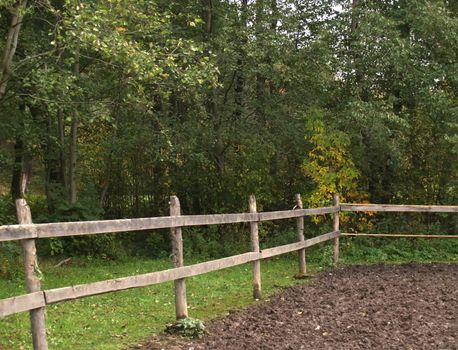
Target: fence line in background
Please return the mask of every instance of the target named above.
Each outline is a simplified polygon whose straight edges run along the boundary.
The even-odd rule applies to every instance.
[[[354,204],[342,203],[340,206],[340,211],[351,212],[363,211],[368,212],[424,212],[447,213],[458,213],[458,206],[450,206],[428,205],[403,205],[381,204]]]
[[[176,319],[188,317],[185,278],[251,262],[253,264],[252,273],[253,297],[259,300],[262,296],[261,277],[261,260],[282,254],[299,251],[299,276],[306,275],[306,248],[333,239],[333,260],[336,264],[339,259],[339,237],[344,236],[444,238],[457,238],[458,235],[369,234],[359,233],[340,233],[340,211],[350,212],[366,211],[373,212],[421,212],[458,213],[458,206],[395,205],[375,204],[341,204],[336,194],[333,199],[333,206],[320,208],[303,209],[301,197],[299,193],[295,197],[296,207],[292,210],[265,212],[257,212],[255,195],[250,195],[248,203],[249,213],[202,215],[181,215],[179,198],[173,195],[170,199],[170,216],[147,218],[40,224],[33,224],[29,208],[24,198],[16,201],[19,225],[0,226],[0,241],[20,241],[23,247],[26,282],[28,294],[0,300],[0,317],[30,310],[31,327],[34,349],[45,350],[47,346],[44,310],[46,305],[116,291],[147,286],[168,281],[174,281],[175,294]],[[44,238],[170,228],[174,268],[155,272],[72,286],[42,291],[37,272],[37,264],[35,238]],[[250,223],[251,252],[191,265],[184,267],[183,252],[182,227],[235,223]],[[259,243],[259,222],[296,218],[297,242],[261,250]],[[310,239],[304,240],[304,216],[333,214],[333,231]]]
[[[373,237],[389,237],[396,238],[396,237],[400,238],[404,237],[405,238],[458,238],[458,235],[450,235],[438,234],[434,235],[426,234],[401,234],[393,233],[395,234],[390,234],[370,233],[372,234],[364,233],[341,233],[341,236],[351,236],[356,237],[360,236]]]

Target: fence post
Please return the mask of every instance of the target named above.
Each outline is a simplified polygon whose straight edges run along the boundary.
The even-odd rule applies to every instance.
[[[339,231],[340,217],[340,202],[339,195],[335,194],[334,193],[333,200],[333,205],[338,207],[339,211],[335,212],[333,216],[333,231]],[[334,264],[337,264],[339,259],[339,237],[334,238],[334,245],[333,260]]]
[[[260,260],[255,260],[253,263],[253,297],[256,299],[262,299],[261,278]],[[258,253],[260,252],[259,239],[258,226],[258,222],[250,222],[251,244],[252,251]],[[249,195],[249,213],[256,213],[257,211],[256,200],[255,195]]]
[[[36,272],[39,272],[37,260],[36,247],[34,239],[26,239],[21,241],[25,271],[25,279],[28,294],[41,291],[41,284]],[[46,336],[45,311],[44,306],[36,309],[30,310],[30,316],[33,346],[34,350],[47,350],[48,348]],[[32,219],[30,209],[25,199],[16,199],[16,207],[17,217],[19,224],[32,224]]]
[[[182,319],[188,317],[185,278],[174,280],[175,292],[175,298],[176,318],[177,320]],[[172,227],[170,237],[171,235],[172,248],[173,262],[175,267],[180,267],[184,266],[183,253],[183,246],[182,231],[181,227]],[[170,216],[181,216],[181,209],[179,200],[177,196],[170,196]]]
[[[306,252],[305,248],[298,250],[299,256],[299,272],[297,276],[298,277],[300,278],[306,276],[307,271],[306,262]],[[297,218],[297,238],[299,242],[303,242],[305,240],[304,235],[304,217],[302,216]],[[296,208],[298,209],[302,209],[303,207],[302,199],[300,194],[296,194],[295,196],[296,204]]]

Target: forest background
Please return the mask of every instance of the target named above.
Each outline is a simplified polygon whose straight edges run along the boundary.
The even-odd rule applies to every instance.
[[[259,211],[293,208],[295,193],[302,193],[306,208],[327,205],[335,192],[346,202],[421,204],[458,204],[458,2],[449,0],[338,1],[324,0],[154,1],[0,0],[0,225],[16,223],[14,199],[24,196],[32,207],[33,222],[47,222],[144,217],[167,215],[169,195],[177,194],[184,214],[246,212],[248,194],[255,193]],[[42,240],[38,243],[40,256],[95,256],[109,259],[135,255],[159,257],[170,255],[168,231],[128,234]],[[417,214],[399,216],[347,216],[346,230],[453,233],[458,229],[458,218],[449,215]],[[185,236],[186,253],[215,257],[224,256],[248,244],[247,226],[197,228]],[[296,233],[282,224],[262,224],[261,237],[263,243],[285,241]],[[0,275],[9,275],[20,248],[11,242],[0,245]],[[316,233],[315,222],[307,222],[307,236]]]

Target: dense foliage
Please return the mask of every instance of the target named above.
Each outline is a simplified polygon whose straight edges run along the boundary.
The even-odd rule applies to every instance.
[[[24,196],[31,202],[34,221],[62,221],[167,215],[169,195],[179,195],[184,213],[245,212],[248,194],[256,193],[259,210],[292,208],[294,194],[300,192],[309,206],[323,205],[338,191],[346,201],[423,204],[456,204],[458,200],[458,6],[454,0],[248,0],[154,1],[0,0],[0,191],[0,224],[14,222],[13,199]],[[163,235],[100,236],[89,239],[52,240],[46,243],[49,253],[73,253],[110,254],[121,251],[159,254],[169,240]],[[217,256],[226,253],[215,241],[239,242],[241,227],[226,231],[219,228],[193,234],[195,251],[206,241]],[[415,229],[456,230],[458,221],[448,216],[414,216],[408,223]],[[262,237],[274,236],[274,228],[266,225]],[[381,222],[365,218],[368,227]],[[385,226],[400,227],[385,219]]]

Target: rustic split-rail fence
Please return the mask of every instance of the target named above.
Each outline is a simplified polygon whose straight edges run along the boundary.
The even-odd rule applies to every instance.
[[[47,350],[45,307],[54,303],[122,290],[147,286],[168,281],[175,281],[175,306],[177,320],[188,316],[185,278],[252,262],[252,276],[253,298],[262,299],[261,276],[261,260],[283,254],[297,251],[299,256],[299,275],[306,275],[306,248],[330,240],[334,240],[333,260],[336,264],[339,259],[339,238],[343,236],[409,237],[428,238],[457,238],[458,235],[379,234],[349,233],[341,233],[339,226],[339,212],[413,212],[458,213],[458,206],[396,205],[356,204],[340,204],[338,195],[334,196],[333,206],[304,210],[300,194],[295,197],[296,207],[292,210],[265,212],[257,212],[255,195],[249,197],[249,213],[202,215],[181,215],[180,203],[176,195],[170,198],[170,216],[132,219],[37,224],[33,224],[30,209],[24,199],[17,199],[16,206],[19,225],[0,226],[0,241],[22,241],[27,294],[0,300],[0,317],[26,311],[30,311],[31,328],[34,350]],[[174,268],[166,270],[55,289],[42,290],[37,271],[37,259],[35,239],[158,229],[170,228],[173,254]],[[182,227],[229,224],[249,223],[251,235],[251,252],[187,266],[184,266],[183,253]],[[259,222],[295,218],[297,222],[297,242],[261,250],[259,242],[258,229]],[[304,216],[333,214],[333,231],[308,239],[304,239]]]

